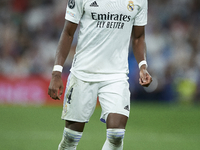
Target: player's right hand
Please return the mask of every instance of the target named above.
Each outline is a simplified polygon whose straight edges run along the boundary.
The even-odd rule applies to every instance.
[[[56,100],[60,100],[60,98],[63,92],[63,88],[64,88],[61,76],[61,72],[54,71],[52,74],[52,76],[48,90],[48,94],[52,99]]]

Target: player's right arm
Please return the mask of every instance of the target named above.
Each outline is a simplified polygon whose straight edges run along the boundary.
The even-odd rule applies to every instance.
[[[61,36],[59,40],[58,47],[56,51],[56,54],[55,61],[54,65],[58,65],[63,66],[66,59],[69,53],[71,46],[71,42],[72,44],[74,34],[77,28],[78,24],[76,24],[66,20],[65,23]],[[48,95],[53,99],[58,100],[56,99],[60,100],[60,96],[62,95],[63,91],[63,83],[61,77],[61,72],[57,71],[53,71],[50,83],[48,90]]]

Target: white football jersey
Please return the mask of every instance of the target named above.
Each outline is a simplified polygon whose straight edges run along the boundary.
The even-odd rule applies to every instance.
[[[129,43],[131,35],[132,30],[132,26],[143,26],[147,24],[147,0],[69,0],[68,5],[66,11],[65,19],[77,24],[80,24],[80,28],[76,50],[72,65],[71,72],[78,78],[85,81],[102,81],[116,79],[127,78],[128,70],[128,53]]]

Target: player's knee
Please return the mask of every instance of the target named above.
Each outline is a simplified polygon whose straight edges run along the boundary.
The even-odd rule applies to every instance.
[[[71,148],[72,149],[76,149],[76,147],[78,144],[78,143],[82,136],[82,132],[73,131],[73,130],[66,128],[65,128],[63,133],[63,137],[59,145],[59,146],[58,150],[63,150]]]
[[[108,140],[114,147],[118,147],[122,145],[123,140],[125,132],[125,129],[107,129],[107,138]]]

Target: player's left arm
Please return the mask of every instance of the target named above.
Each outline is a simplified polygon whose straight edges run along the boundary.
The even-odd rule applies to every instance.
[[[132,38],[133,52],[136,60],[138,64],[142,61],[145,60],[146,62],[146,50],[145,33],[145,26],[133,26],[132,33]],[[147,69],[147,64],[143,64],[139,69],[140,69],[139,76],[140,74],[139,82],[141,85],[146,87],[149,86],[152,81],[152,77],[151,76],[148,72]]]

